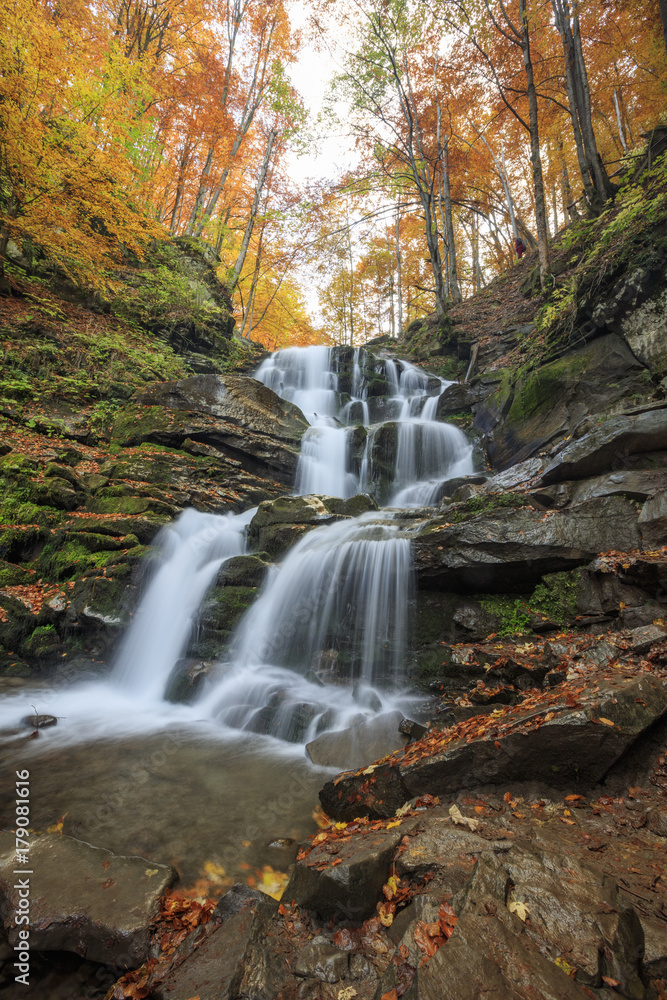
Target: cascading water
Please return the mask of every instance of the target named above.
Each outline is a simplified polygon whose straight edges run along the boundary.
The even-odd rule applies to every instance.
[[[269,577],[259,598],[248,612],[237,631],[228,656],[231,666],[210,692],[203,707],[223,723],[298,741],[310,738],[323,729],[341,728],[388,703],[386,698],[371,690],[374,684],[385,690],[403,684],[411,584],[410,540],[396,524],[384,522],[373,514],[314,530],[299,541]]]
[[[441,497],[440,487],[445,480],[472,473],[472,450],[464,434],[455,426],[436,420],[438,398],[451,383],[427,374],[406,361],[383,359],[371,362],[364,348],[348,349],[349,359],[340,350],[318,346],[302,349],[293,348],[277,352],[261,365],[256,377],[283,397],[299,406],[312,424],[303,439],[296,481],[297,494],[326,494],[348,498],[360,492],[369,492],[381,502],[396,506],[419,506],[437,503]]]
[[[158,700],[164,693],[166,683],[175,664],[185,649],[193,627],[195,615],[223,562],[245,551],[245,528],[254,513],[252,509],[241,515],[212,515],[187,509],[175,523],[164,528],[156,540],[158,555],[150,584],[118,652],[114,679],[120,687],[147,701]]]
[[[256,601],[238,627],[227,654],[194,709],[198,716],[232,727],[302,741],[325,729],[336,729],[393,705],[405,677],[411,586],[410,529],[402,526],[394,511],[381,511],[312,530],[272,569]],[[461,431],[436,419],[439,397],[449,383],[428,375],[406,362],[371,358],[365,350],[314,348],[282,350],[263,363],[256,377],[301,408],[312,424],[303,439],[295,492],[350,497],[363,491],[399,507],[437,502],[443,480],[472,471],[470,447]],[[145,707],[158,717],[175,663],[186,653],[199,607],[224,561],[245,551],[245,530],[255,510],[239,515],[211,515],[189,510],[160,534],[150,582],[117,656],[115,668],[103,691],[92,682],[67,696],[68,718],[103,718],[105,701],[128,719]],[[163,708],[164,719],[174,710]]]

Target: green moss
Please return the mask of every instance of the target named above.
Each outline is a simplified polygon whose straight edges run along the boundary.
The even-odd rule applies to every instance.
[[[119,560],[119,552],[100,551],[92,552],[74,535],[71,539],[59,539],[48,542],[34,565],[40,574],[46,579],[58,582],[78,578],[93,570],[103,568]]]
[[[0,560],[0,588],[29,584],[34,581],[35,577],[27,570],[18,565]]]
[[[486,494],[474,496],[463,502],[454,504],[442,515],[448,523],[459,523],[483,514],[489,516],[495,512],[510,509],[516,509],[531,506],[530,498],[519,493],[504,493],[500,494]]]
[[[524,597],[512,598],[500,595],[484,595],[477,598],[480,604],[486,612],[498,620],[497,632],[500,636],[507,637],[525,633],[529,628],[532,618],[531,610]]]
[[[50,624],[36,627],[28,638],[22,643],[22,652],[27,655],[38,659],[48,656],[55,646],[59,645],[59,637],[54,626]]]
[[[569,572],[560,572],[546,575],[543,580],[535,589],[529,600],[530,607],[550,620],[563,627],[570,624],[576,616],[578,591],[581,577],[581,570],[577,569]]]
[[[519,376],[514,386],[514,394],[507,418],[509,424],[520,424],[546,409],[552,410],[558,402],[566,388],[580,381],[590,364],[590,350],[556,360]],[[504,384],[500,392],[507,391]]]

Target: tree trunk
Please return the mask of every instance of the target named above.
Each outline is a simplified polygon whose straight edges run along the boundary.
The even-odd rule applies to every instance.
[[[400,209],[397,209],[395,228],[396,262],[397,262],[397,301],[398,323],[398,336],[402,335],[403,325],[402,294],[402,257],[400,245]]]
[[[242,241],[241,248],[227,285],[228,291],[232,294],[238,282],[245,260],[255,223],[260,200],[277,134],[275,130],[270,131],[264,158],[256,186],[250,213]]]
[[[569,0],[552,0],[556,25],[562,40],[566,72],[567,93],[581,173],[587,200],[592,213],[598,214],[612,192],[612,186],[598,152],[592,121],[589,82],[583,54],[579,21],[576,11],[576,0],[571,14]]]
[[[616,114],[619,136],[624,152],[627,151],[627,142],[624,133],[620,106],[617,91],[615,88],[613,92],[613,97]]]
[[[454,235],[453,216],[449,175],[448,140],[442,145],[441,172],[441,187],[444,205],[446,229],[447,261],[447,270],[449,291],[452,302],[457,303],[462,302],[462,296],[458,280],[458,271]]]
[[[529,30],[526,7],[526,0],[519,0],[522,37],[522,48],[526,78],[529,109],[531,160],[535,201],[536,226],[538,239],[538,251],[541,291],[546,291],[550,284],[550,268],[546,216],[545,194],[539,140],[538,106],[530,48]]]

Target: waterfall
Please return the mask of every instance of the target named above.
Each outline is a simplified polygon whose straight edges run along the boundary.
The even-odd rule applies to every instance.
[[[188,509],[172,524],[162,529],[156,540],[157,554],[152,575],[141,603],[118,651],[113,677],[119,687],[147,701],[159,700],[164,693],[167,681],[176,662],[183,654],[189,640],[198,608],[225,560],[245,551],[245,528],[254,511],[250,510],[241,515],[211,515]]]
[[[345,727],[387,709],[404,705],[413,594],[410,533],[416,523],[389,509],[342,519],[309,531],[269,573],[256,598],[237,627],[223,660],[216,665],[195,706],[172,706],[163,700],[175,665],[187,652],[201,605],[225,561],[246,551],[246,528],[255,513],[213,515],[188,510],[158,535],[142,600],[121,643],[111,677],[103,683],[96,681],[51,698],[52,709],[69,720],[70,727],[137,726],[144,730],[173,718],[197,720],[301,743],[323,731]],[[437,503],[444,479],[472,472],[471,448],[461,430],[435,419],[439,397],[450,382],[427,374],[405,361],[377,358],[364,349],[314,347],[279,351],[262,364],[256,377],[304,411],[311,425],[303,438],[294,491],[350,498],[361,491],[373,494],[379,502],[399,507]],[[22,705],[23,715],[34,696],[28,693],[6,710],[7,719]]]
[[[211,689],[202,708],[225,724],[299,740],[313,735],[321,728],[337,728],[382,706],[384,700],[370,689],[375,684],[386,690],[403,684],[412,582],[410,541],[404,530],[383,515],[370,514],[313,530],[299,541],[270,575],[261,593],[242,621],[227,656],[229,664],[221,679]]]
[[[261,365],[256,377],[284,398],[298,404],[311,424],[303,439],[296,480],[297,494],[325,494],[348,498],[360,492],[372,493],[380,502],[398,506],[419,506],[435,504],[441,499],[441,486],[447,479],[470,474],[473,470],[472,450],[463,432],[454,426],[436,420],[438,398],[451,383],[426,373],[405,360],[374,359],[363,349],[316,347],[279,350]],[[383,420],[372,422],[370,414],[379,412],[377,386],[383,388]],[[362,427],[366,438],[360,449],[360,436],[353,430]]]

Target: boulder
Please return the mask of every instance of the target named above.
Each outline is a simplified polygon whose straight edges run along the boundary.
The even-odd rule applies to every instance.
[[[564,970],[543,956],[530,938],[527,928],[504,904],[492,897],[483,898],[468,907],[459,919],[449,940],[417,970],[413,1000],[478,1000],[483,996],[485,1000],[560,1000],[587,1000],[590,994],[572,980]]]
[[[324,496],[288,496],[262,502],[248,527],[248,542],[251,547],[267,553],[274,558],[281,555],[310,529],[377,509],[377,504],[369,495],[361,494],[346,500],[340,498]]]
[[[404,820],[392,829],[365,830],[363,835],[316,844],[304,858],[298,858],[292,875],[283,895],[283,899],[314,910],[325,919],[361,921],[374,912],[382,887],[389,877],[394,853],[402,838],[415,823]]]
[[[391,711],[359,723],[345,730],[325,733],[306,745],[306,750],[311,760],[315,765],[343,769],[363,767],[405,746],[407,741],[406,736],[400,733],[398,727],[404,717],[400,711]]]
[[[481,854],[467,888],[454,901],[460,915],[449,940],[417,972],[417,997],[462,1000],[479,996],[529,998],[537,996],[561,1000],[588,997],[587,987],[604,988],[603,975],[616,981],[621,995],[639,999],[645,995],[638,968],[645,941],[641,924],[632,906],[624,902],[613,878],[590,865],[583,864],[561,850],[551,850],[527,844],[517,844],[501,855]]]
[[[30,839],[30,874],[25,876],[29,883],[30,947],[35,950],[52,951],[70,951],[90,960],[118,967],[135,967],[147,959],[149,944],[149,927],[158,914],[161,897],[177,875],[170,867],[137,857],[122,857],[67,836],[44,834]],[[0,913],[10,944],[15,945],[20,939],[16,917],[22,910],[20,875],[15,875],[15,838],[13,832],[0,834]]]
[[[605,421],[578,440],[567,445],[547,467],[541,475],[540,485],[587,478],[592,474],[602,473],[608,470],[622,471],[638,461],[634,456],[667,448],[667,408],[649,410],[634,415],[613,417]]]
[[[584,785],[599,782],[638,736],[667,712],[667,681],[647,673],[613,682],[601,680],[580,697],[580,705],[540,711],[511,708],[494,724],[491,717],[479,735],[457,737],[455,729],[431,734],[373,769],[372,773],[344,774],[326,784],[320,792],[320,800],[328,815],[343,819],[366,815],[377,817],[389,817],[407,801],[422,794],[442,795],[480,784],[505,784],[511,781],[536,780],[561,788],[574,781]]]
[[[494,506],[494,498],[489,496],[488,511],[472,511],[466,520],[454,521],[455,517],[465,517],[465,511],[443,511],[426,521],[414,540],[415,564],[421,585],[441,589],[503,592],[537,583],[544,574],[571,568],[589,561],[598,553],[614,549],[627,550],[639,547],[636,509],[622,497],[609,497],[576,505],[564,511],[545,512],[526,507],[511,509]]]
[[[603,975],[619,981],[621,994],[631,997],[643,997],[643,988],[639,976],[639,965],[643,951],[644,935],[637,913],[624,899],[614,879],[605,872],[572,856],[561,844],[557,836],[542,831],[539,844],[518,843],[504,855],[486,854],[481,856],[472,879],[465,892],[466,904],[472,904],[489,895],[525,914],[528,933],[544,955],[553,962],[562,957],[573,968],[572,977],[577,982],[596,989],[603,986]]]
[[[650,498],[643,506],[639,518],[639,523],[642,539],[642,548],[647,549],[659,548],[667,544],[667,490],[663,489]]]
[[[648,397],[652,391],[649,375],[644,367],[634,356],[622,338],[616,334],[608,334],[538,368],[521,374],[512,381],[509,376],[491,396],[477,407],[473,427],[486,436],[487,451],[492,467],[503,469],[535,454],[551,442],[571,434],[578,423],[586,414],[603,412],[623,398]]]
[[[350,957],[348,953],[339,949],[328,942],[326,938],[319,936],[311,941],[298,953],[294,970],[296,976],[307,978],[314,978],[327,983],[337,983],[349,972]]]
[[[575,504],[608,496],[624,496],[630,499],[644,502],[658,492],[667,490],[667,472],[663,470],[646,470],[620,469],[614,472],[601,476],[569,484],[571,502]]]
[[[261,1000],[274,1000],[282,981],[283,973],[280,963],[271,962],[270,941],[265,940],[269,922],[277,910],[277,903],[265,895],[238,883],[223,896],[213,914],[214,928],[181,964],[172,965],[166,977],[157,982],[150,982],[152,1000],[190,1000],[196,996],[201,1000],[234,1000],[241,996]]]
[[[308,427],[306,420],[294,405],[281,399],[271,390],[258,381],[244,376],[197,375],[179,381],[154,384],[135,394],[131,403],[121,411],[114,422],[112,437],[115,444],[131,446],[146,442],[180,447],[188,438],[211,446],[226,456],[240,461],[247,471],[292,483],[295,473],[301,437]]]

